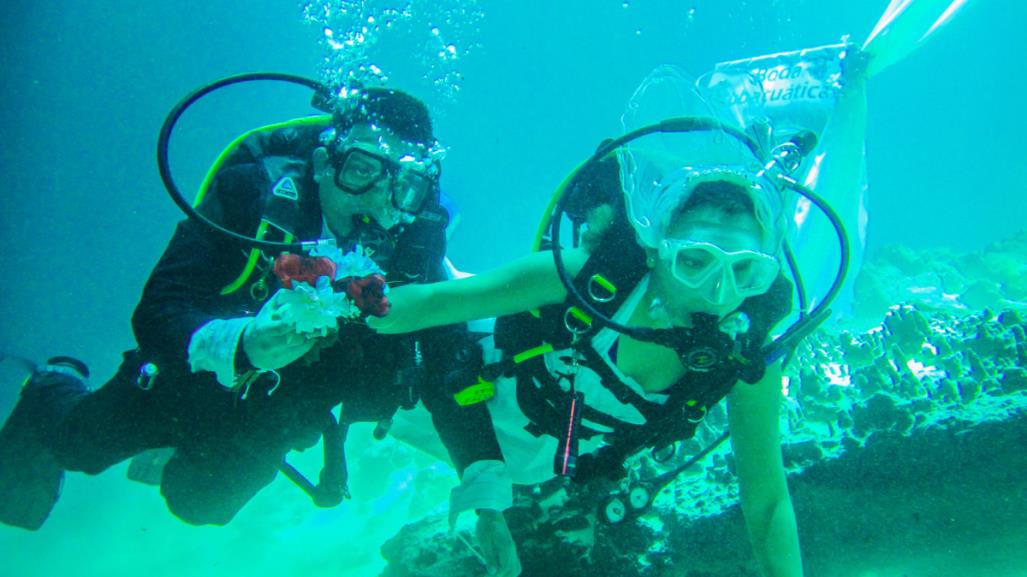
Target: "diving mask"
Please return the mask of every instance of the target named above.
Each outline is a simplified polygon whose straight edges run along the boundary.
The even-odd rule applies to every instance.
[[[714,244],[700,241],[671,239],[664,239],[658,246],[658,256],[669,263],[672,274],[677,281],[690,288],[699,290],[703,298],[714,304],[723,304],[733,297],[745,298],[765,293],[770,287],[779,273],[780,265],[773,256],[752,250],[726,251]]]
[[[410,154],[394,159],[378,152],[355,146],[351,146],[332,156],[331,162],[334,170],[334,181],[336,186],[348,194],[357,195],[365,194],[386,178],[390,178],[389,188],[392,205],[399,211],[412,215],[417,215],[424,209],[432,195],[436,184],[438,173],[436,164],[419,159]]]

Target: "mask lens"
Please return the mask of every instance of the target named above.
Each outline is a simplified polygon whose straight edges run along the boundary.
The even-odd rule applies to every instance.
[[[754,254],[741,256],[731,264],[732,273],[739,293],[745,296],[750,296],[763,293],[770,287],[777,275],[779,267],[776,261],[767,255]]]
[[[411,214],[416,214],[421,211],[432,189],[433,182],[428,176],[411,170],[404,170],[398,177],[393,190],[392,199],[395,208]]]
[[[380,179],[386,174],[386,168],[382,159],[359,149],[351,149],[344,155],[341,165],[336,169],[335,182],[338,187],[353,194],[362,194],[366,192]]]
[[[673,275],[686,285],[694,287],[699,286],[713,274],[718,266],[719,260],[715,254],[707,248],[702,246],[682,246],[677,249],[673,264]]]

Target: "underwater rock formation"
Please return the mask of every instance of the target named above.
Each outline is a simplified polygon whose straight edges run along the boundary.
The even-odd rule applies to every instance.
[[[1027,307],[1027,229],[1008,239],[994,243],[980,251],[960,253],[946,248],[917,251],[901,245],[888,246],[876,252],[872,259],[865,262],[855,284],[855,313],[857,317],[876,321],[895,303],[917,303],[921,308],[949,310],[976,311],[985,309],[998,310]]]
[[[1027,234],[978,255],[932,262],[896,248],[868,272],[879,297],[924,296],[927,301],[891,306],[878,326],[863,332],[819,330],[802,343],[786,368],[786,410],[782,412],[783,454],[791,482],[806,555],[814,565],[829,545],[836,554],[838,544],[812,538],[805,530],[819,525],[873,539],[889,516],[902,519],[904,530],[914,536],[946,523],[966,507],[982,511],[1001,509],[1005,520],[1027,518],[1027,500],[1020,476],[1027,467],[1027,458],[1020,449],[1027,438],[1027,327],[1019,306],[1027,297],[1027,263],[1006,257],[1027,254]],[[731,453],[724,443],[661,489],[651,482],[716,441],[727,426],[723,405],[708,415],[694,439],[681,443],[669,460],[645,453],[634,459],[621,485],[584,493],[561,479],[521,491],[507,517],[519,547],[525,577],[559,575],[687,575],[692,577],[757,575],[738,508]],[[385,577],[485,574],[482,566],[464,545],[447,536],[443,518],[429,518],[409,526],[382,548],[389,563]],[[609,494],[621,496],[615,505],[626,519],[616,524],[603,521],[603,508],[611,505]],[[994,520],[965,515],[972,526],[959,528],[984,533],[997,527]],[[656,498],[632,503],[634,489],[648,483]],[[925,291],[919,281],[934,278],[948,287]],[[950,497],[915,506],[916,497],[930,494]],[[996,456],[996,442],[1008,445],[1007,459]],[[1003,489],[1021,495],[1011,502]],[[1003,309],[974,308],[983,303]]]

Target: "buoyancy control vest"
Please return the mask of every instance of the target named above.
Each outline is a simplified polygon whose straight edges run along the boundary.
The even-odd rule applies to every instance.
[[[732,338],[720,331],[716,324],[692,332],[694,339],[688,350],[679,350],[678,354],[695,362],[668,390],[665,403],[650,402],[622,381],[591,344],[597,328],[592,328],[590,319],[569,302],[541,308],[539,316],[523,313],[497,319],[495,334],[496,348],[503,350],[503,360],[491,367],[492,375],[505,374],[516,379],[518,403],[530,422],[527,428],[533,435],[551,435],[560,440],[555,469],[558,474],[572,474],[576,480],[586,482],[595,477],[619,478],[625,459],[644,449],[658,449],[692,437],[710,408],[724,398],[739,379],[754,384],[764,375],[763,347],[773,326],[787,315],[791,309],[792,283],[780,276],[767,293],[746,299],[734,314],[743,314],[748,320],[749,330]],[[644,252],[627,229],[613,228],[574,279],[578,288],[602,314],[613,316],[648,271]],[[560,386],[560,379],[574,377],[550,373],[543,354],[567,350],[574,362],[598,374],[601,384],[621,402],[632,406],[646,419],[643,425],[627,423],[593,409],[575,393]],[[586,439],[602,434],[605,443],[597,453],[574,458],[576,438]],[[612,430],[605,434],[580,424],[583,419]]]

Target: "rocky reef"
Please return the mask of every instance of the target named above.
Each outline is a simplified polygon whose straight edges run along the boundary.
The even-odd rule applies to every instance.
[[[991,562],[1021,558],[1013,552],[1026,543],[1009,535],[1027,535],[1027,484],[1020,477],[1027,467],[1023,446],[1027,436],[1027,325],[1022,315],[1027,294],[1027,234],[974,254],[918,253],[898,247],[882,251],[865,267],[857,285],[859,316],[877,314],[879,322],[868,330],[834,327],[817,331],[802,343],[786,367],[786,409],[782,415],[783,449],[810,575],[855,575],[837,569],[840,558],[869,563],[869,552],[891,551],[909,564],[909,574],[927,574],[916,558],[954,559],[939,575],[962,575],[959,563],[974,556],[953,535],[971,534],[992,541]],[[673,456],[642,454],[632,461],[628,477],[618,485],[584,492],[561,480],[522,490],[508,515],[527,577],[561,575],[745,576],[757,575],[739,511],[731,454],[725,442],[665,485],[657,480],[718,440],[727,423],[723,408],[710,412],[695,438],[679,444]],[[410,525],[383,547],[388,577],[485,574],[482,566],[465,545],[448,536],[444,519],[431,517]]]
[[[921,309],[963,312],[1027,307],[1027,229],[1008,239],[994,243],[979,251],[961,252],[946,248],[939,248],[917,251],[901,245],[884,246],[865,262],[855,282],[855,318],[875,322],[896,303],[916,303]]]

